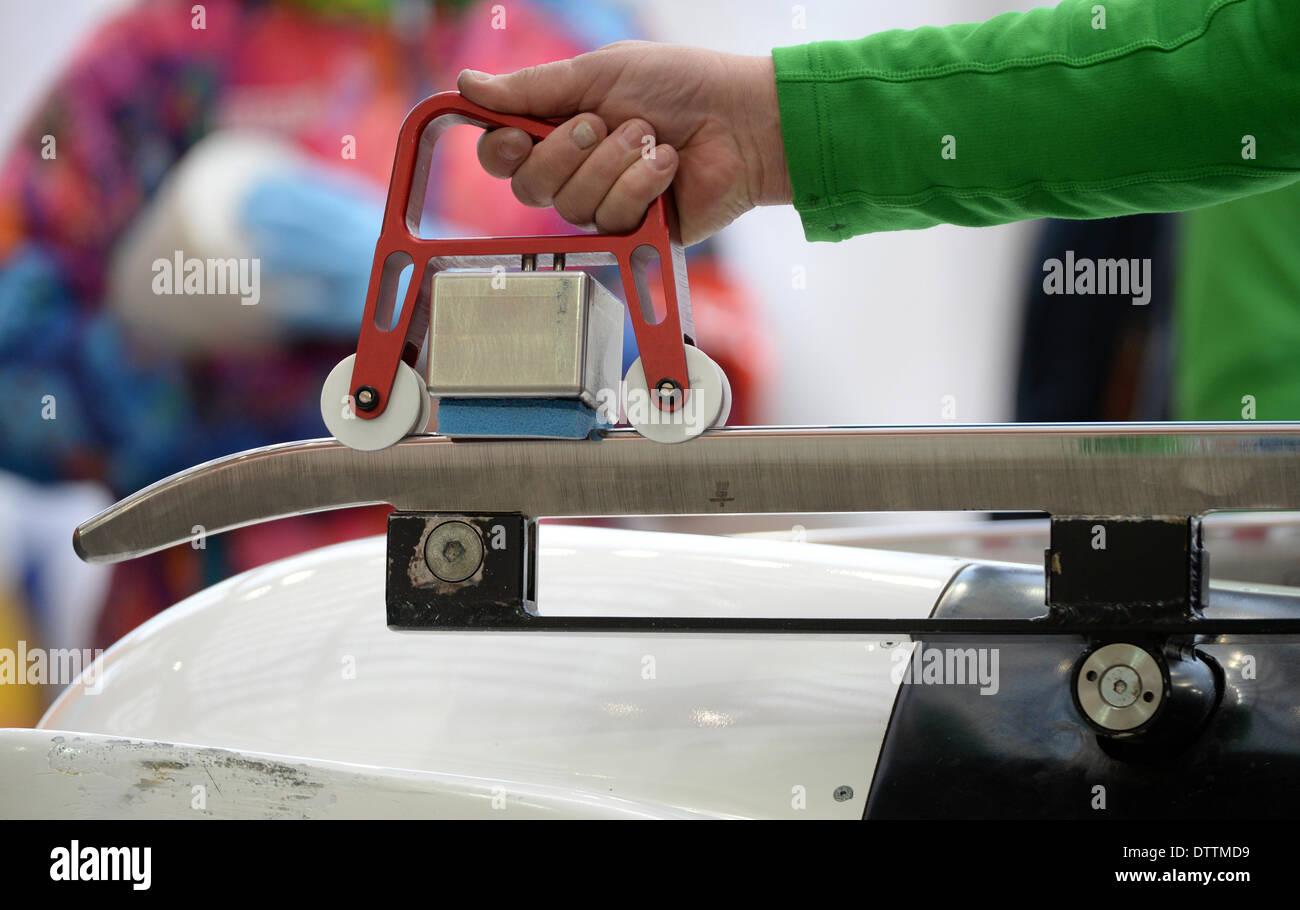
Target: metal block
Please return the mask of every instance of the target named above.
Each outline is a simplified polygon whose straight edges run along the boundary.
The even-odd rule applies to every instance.
[[[428,375],[430,394],[439,398],[576,398],[595,408],[600,390],[616,390],[622,374],[623,303],[587,274],[579,271],[442,271],[433,280],[431,335]]]

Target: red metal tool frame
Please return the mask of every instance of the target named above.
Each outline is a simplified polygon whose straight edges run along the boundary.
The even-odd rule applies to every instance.
[[[358,418],[372,419],[385,411],[400,360],[415,367],[429,326],[432,276],[445,267],[519,266],[525,255],[565,255],[569,265],[618,264],[643,367],[652,390],[668,379],[684,392],[689,386],[684,345],[695,343],[684,258],[670,189],[653,203],[640,226],[630,233],[491,238],[431,239],[417,237],[433,148],[440,136],[451,126],[467,124],[485,128],[516,127],[538,140],[547,136],[557,124],[530,118],[496,113],[476,105],[453,91],[427,97],[409,113],[401,128],[380,237],[377,243],[350,387],[354,403],[363,387],[373,389],[369,407],[353,405]],[[666,316],[656,323],[645,277],[646,266],[658,254]],[[399,274],[411,263],[415,264],[397,323],[393,322]],[[664,402],[651,396],[661,407],[674,408],[683,396]]]

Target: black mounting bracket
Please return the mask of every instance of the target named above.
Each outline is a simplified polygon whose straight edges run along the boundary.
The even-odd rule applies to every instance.
[[[1035,618],[831,618],[803,615],[776,618],[597,615],[541,615],[537,610],[537,521],[519,513],[451,513],[395,512],[389,516],[386,596],[388,627],[397,630],[643,633],[659,632],[816,634],[943,635],[1003,637],[1029,635],[1071,635],[1094,639],[1137,637],[1156,642],[1184,636],[1300,634],[1300,617],[1204,618],[1200,610],[1207,558],[1200,544],[1199,520],[1189,517],[1072,516],[1052,519],[1052,542],[1046,558],[1047,613]]]
[[[1052,516],[1050,523],[1050,543],[1045,555],[1046,602],[1051,620],[1068,624],[1142,627],[1151,624],[1200,619],[1208,570],[1208,557],[1203,547],[1200,518],[1191,516],[1107,516]]]
[[[470,630],[494,626],[528,612],[535,602],[536,546],[536,522],[518,514],[466,514],[395,512],[388,516],[386,602],[388,627],[398,629]]]

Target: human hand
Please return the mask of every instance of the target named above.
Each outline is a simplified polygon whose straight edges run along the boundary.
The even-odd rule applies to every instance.
[[[670,186],[674,186],[682,243],[688,245],[702,241],[757,205],[790,203],[791,190],[785,162],[772,61],[769,57],[745,57],[693,48],[629,41],[612,44],[590,53],[496,77],[468,70],[459,74],[458,89],[466,98],[494,111],[543,118],[569,118],[536,145],[522,130],[505,128],[485,132],[478,144],[479,161],[489,174],[510,180],[519,201],[533,207],[552,206],[566,220],[582,228],[621,233],[638,227],[649,205]]]

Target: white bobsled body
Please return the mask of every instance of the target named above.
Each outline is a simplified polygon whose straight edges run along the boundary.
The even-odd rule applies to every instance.
[[[910,645],[853,635],[472,633],[395,632],[384,623],[384,539],[372,538],[316,550],[247,572],[195,595],[141,626],[106,653],[93,683],[72,685],[35,729],[0,732],[0,816],[403,816],[436,817],[632,816],[861,817]],[[928,617],[954,574],[970,560],[803,543],[546,524],[539,547],[539,612],[580,615]]]

